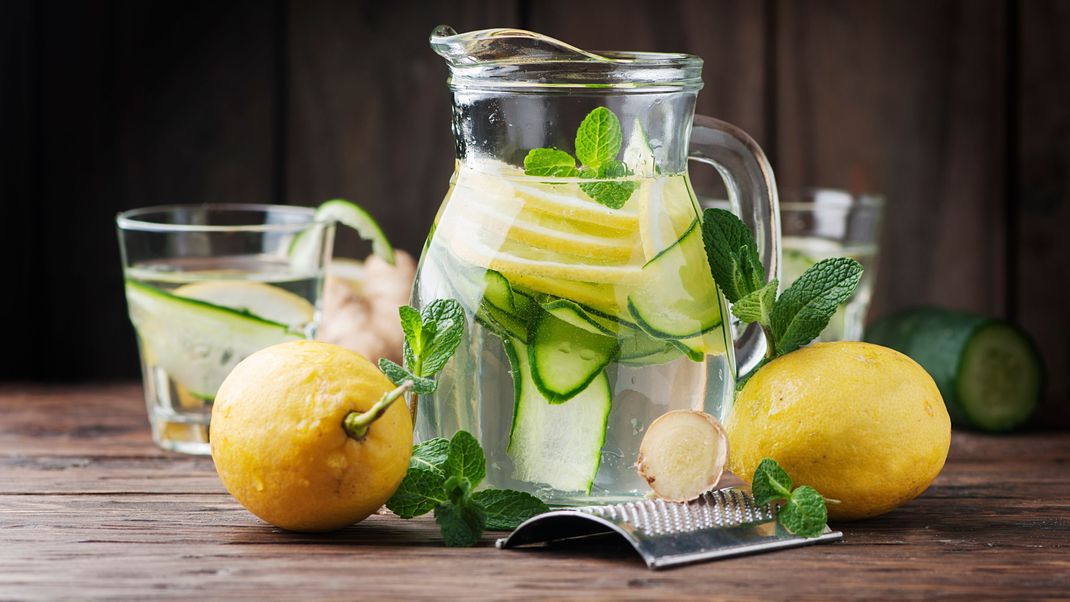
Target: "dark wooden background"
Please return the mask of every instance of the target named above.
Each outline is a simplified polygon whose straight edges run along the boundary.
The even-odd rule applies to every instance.
[[[444,63],[428,49],[427,34],[440,22],[461,30],[519,25],[587,47],[691,52],[706,60],[699,111],[736,123],[752,134],[769,153],[783,192],[809,184],[883,192],[888,198],[874,315],[927,302],[1016,319],[1035,336],[1048,362],[1050,399],[1070,401],[1070,334],[1065,281],[1070,271],[1070,2],[1054,0],[837,1],[621,0],[582,3],[555,0],[182,2],[1,0],[0,10],[0,254],[9,272],[2,289],[6,332],[0,380],[95,380],[134,377],[138,371],[133,335],[125,314],[113,217],[117,211],[147,204],[221,201],[313,204],[340,195],[368,205],[400,248],[418,250],[453,169]],[[1070,415],[1053,403],[1044,422]]]

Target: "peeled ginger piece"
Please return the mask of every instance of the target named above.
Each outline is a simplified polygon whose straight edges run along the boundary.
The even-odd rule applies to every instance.
[[[696,498],[716,485],[721,477],[728,459],[728,445],[726,433],[717,419],[705,412],[690,410],[677,410],[668,412],[657,418],[649,427],[641,443],[636,466],[658,497],[671,501],[686,502]]]

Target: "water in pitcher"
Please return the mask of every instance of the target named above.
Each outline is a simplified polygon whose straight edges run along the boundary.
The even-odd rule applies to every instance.
[[[673,409],[701,409],[723,418],[721,399],[730,398],[733,384],[732,342],[724,327],[725,305],[712,280],[705,256],[695,199],[685,173],[606,180],[531,177],[513,166],[488,163],[457,170],[424,252],[413,297],[419,306],[438,298],[456,298],[466,310],[471,320],[456,354],[439,376],[439,391],[420,400],[416,431],[420,439],[464,429],[480,438],[487,457],[487,485],[533,492],[552,504],[586,503],[642,496],[649,488],[633,467],[645,429],[658,416]],[[596,183],[617,183],[631,192],[619,210],[594,203],[584,189]]]

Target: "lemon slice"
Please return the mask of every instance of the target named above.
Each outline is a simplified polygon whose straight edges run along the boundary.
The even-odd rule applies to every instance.
[[[495,239],[516,241],[527,245],[577,257],[619,262],[631,261],[635,251],[632,238],[599,236],[570,227],[568,222],[553,224],[552,218],[525,212],[511,215],[488,203],[465,202],[462,210],[458,212],[462,219],[469,220],[477,231],[482,231]]]
[[[684,175],[644,181],[637,193],[640,219],[640,236],[646,261],[651,260],[664,250],[670,247],[678,241],[698,217],[689,186]]]
[[[542,185],[526,185],[516,184],[515,189],[517,198],[523,202],[525,206],[540,212],[599,225],[617,230],[634,231],[638,229],[639,221],[638,212],[634,210],[635,202],[634,197],[621,209],[617,210],[606,207],[588,198],[576,184]]]
[[[189,284],[171,291],[174,295],[206,302],[216,305],[250,313],[258,317],[287,326],[296,330],[302,330],[314,317],[315,309],[306,299],[279,287],[260,282],[244,281],[213,280]]]
[[[464,199],[482,205],[493,205],[500,211],[509,215],[516,215],[522,212],[540,217],[555,219],[570,224],[570,229],[581,230],[594,235],[617,237],[637,232],[639,221],[637,208],[634,199],[620,209],[613,209],[600,205],[585,194],[575,182],[547,184],[528,177],[511,177],[470,170],[464,170],[458,173],[450,200]]]
[[[496,270],[511,280],[514,275],[523,274],[548,278],[610,284],[628,284],[637,283],[641,276],[641,267],[633,264],[607,265],[592,265],[526,257],[508,251],[503,248],[494,249],[487,245],[480,237],[456,232],[450,237],[454,254],[464,261],[485,268]]]

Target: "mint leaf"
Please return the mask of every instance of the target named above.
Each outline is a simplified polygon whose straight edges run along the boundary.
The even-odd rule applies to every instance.
[[[483,511],[477,504],[471,503],[458,505],[452,502],[447,502],[436,507],[434,513],[436,521],[439,525],[445,545],[451,547],[469,547],[474,545],[478,542],[486,524],[486,518]]]
[[[780,506],[777,513],[777,521],[787,530],[796,535],[809,538],[818,536],[823,532],[827,519],[827,510],[824,498],[814,488],[804,485],[792,490],[792,479],[773,458],[764,458],[755,470],[751,484],[752,494],[757,505],[764,505],[783,498],[787,502]]]
[[[409,306],[399,306],[400,321],[405,335],[403,346],[404,364],[409,367],[415,366],[417,362],[416,358],[423,355],[423,337],[424,333],[422,320],[419,311]]]
[[[413,466],[410,462],[410,467],[398,488],[386,503],[387,508],[402,518],[411,518],[425,514],[448,500],[443,490],[444,474],[423,466]]]
[[[441,437],[437,437],[422,442],[418,444],[414,445],[409,464],[410,468],[415,467],[423,468],[440,473],[445,479],[446,471],[445,467],[448,455],[449,445],[449,440]]]
[[[816,338],[826,326],[838,307],[850,297],[860,280],[864,268],[856,261],[849,258],[838,257],[822,260],[809,268],[777,299],[771,318],[771,328],[777,354],[783,355],[795,350]]]
[[[780,508],[778,514],[778,521],[785,529],[798,536],[809,538],[817,537],[823,532],[827,521],[827,510],[824,499],[819,492],[808,486],[800,486],[793,491],[787,503]]]
[[[433,510],[446,546],[470,546],[476,544],[485,528],[504,530],[512,529],[528,518],[549,510],[545,503],[530,494],[515,491],[490,489],[472,493],[486,475],[486,462],[481,446],[471,434],[463,430],[458,432],[449,440],[438,438],[430,439],[414,446],[406,475],[398,489],[387,503],[387,507],[401,518],[412,518]]]
[[[510,490],[496,490],[492,489],[476,492],[471,499],[482,508],[486,517],[486,530],[513,530],[526,520],[536,515],[549,511],[549,507],[538,498],[527,493]]]
[[[708,208],[703,212],[702,225],[703,239],[712,275],[724,295],[731,303],[735,303],[748,294],[762,287],[765,283],[764,270],[757,255],[757,245],[749,228],[736,216],[728,210]]]
[[[529,151],[524,160],[524,170],[526,175],[535,176],[562,177],[574,177],[578,175],[575,159],[566,152],[555,148],[537,148]]]
[[[581,190],[597,202],[613,209],[620,209],[630,198],[633,192],[638,186],[638,182],[632,181],[610,181],[604,182],[580,183]],[[593,169],[586,169],[580,172],[580,177],[595,179],[606,179],[626,177],[630,174],[628,168],[620,161],[614,159],[597,168]]]
[[[400,385],[407,381],[413,383],[412,391],[419,395],[425,395],[433,393],[437,387],[437,383],[434,379],[417,377],[404,368],[385,358],[380,358],[379,363],[379,368],[390,381],[396,385]]]
[[[443,490],[449,502],[459,506],[466,504],[469,500],[472,487],[471,481],[463,477],[454,475],[447,478],[443,485]]]
[[[774,279],[764,286],[745,295],[732,305],[731,312],[744,323],[757,322],[763,324],[769,324],[775,303],[778,280]]]
[[[599,107],[590,112],[580,124],[575,140],[576,156],[587,167],[596,169],[606,163],[616,158],[620,150],[622,142],[622,129],[618,118],[612,111],[605,107]]]
[[[423,329],[424,335],[421,350],[422,354],[417,358],[419,368],[414,371],[419,377],[431,377],[438,373],[453,354],[461,339],[465,323],[465,314],[460,304],[452,299],[436,299],[424,308],[422,312]]]
[[[786,499],[791,496],[792,482],[791,478],[776,461],[771,458],[764,458],[759,464],[755,471],[751,484],[752,494],[757,505],[764,505],[777,499]]]
[[[473,488],[478,486],[485,476],[486,472],[486,465],[483,451],[478,442],[470,433],[462,430],[457,432],[450,441],[447,459],[445,467],[447,475],[467,479]]]

